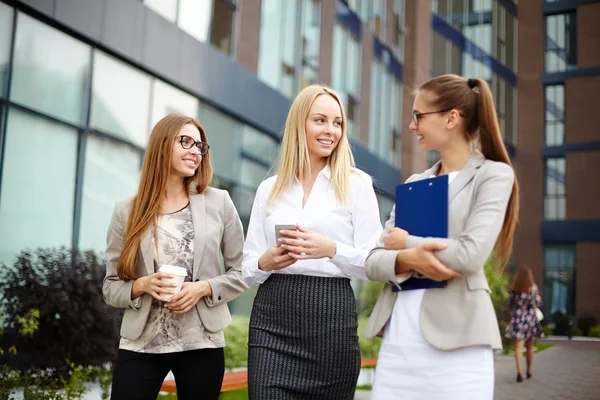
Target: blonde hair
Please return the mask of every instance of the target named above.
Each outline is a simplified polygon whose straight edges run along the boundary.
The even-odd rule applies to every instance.
[[[338,103],[342,117],[342,134],[336,147],[328,158],[327,163],[331,171],[331,183],[334,189],[337,202],[343,204],[348,203],[349,181],[350,173],[354,171],[355,164],[347,136],[347,122],[344,108],[337,93],[327,86],[314,84],[304,88],[296,97],[292,104],[287,117],[280,153],[278,172],[274,185],[266,202],[266,208],[291,186],[294,176],[301,181],[306,177],[311,175],[310,159],[306,137],[306,122],[311,107],[317,97],[323,95],[329,95]]]
[[[166,193],[167,181],[171,171],[171,162],[174,143],[182,128],[188,124],[194,125],[199,131],[202,142],[208,143],[204,129],[198,121],[189,117],[173,114],[169,114],[158,122],[152,130],[146,151],[138,191],[133,201],[124,232],[123,248],[118,261],[117,274],[121,280],[129,280],[136,279],[135,266],[137,259],[142,236],[153,222]],[[208,151],[202,158],[200,164],[194,175],[183,179],[183,184],[190,193],[203,193],[211,183],[213,174],[210,154]]]

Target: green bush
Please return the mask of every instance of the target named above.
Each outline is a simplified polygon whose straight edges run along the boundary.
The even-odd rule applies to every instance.
[[[584,336],[584,333],[582,329],[578,327],[574,327],[572,331],[572,336]]]
[[[361,282],[361,286],[359,288],[357,292],[358,313],[359,317],[368,318],[370,315],[384,286],[384,282]]]
[[[596,325],[592,327],[591,327],[588,333],[589,338],[590,337],[593,337],[600,338],[600,325]]]
[[[359,335],[359,346],[362,358],[377,358],[379,351],[381,343],[381,338],[377,337],[371,339],[367,339],[361,336],[361,334],[368,319],[367,317],[359,317],[358,321],[359,323],[358,333]]]
[[[224,350],[225,364],[225,368],[228,369],[243,367],[247,367],[248,347],[249,322],[248,318],[234,315],[232,318],[232,323],[224,329],[224,333],[226,344]]]
[[[590,328],[597,325],[597,319],[591,316],[582,316],[578,319],[578,323],[577,325],[583,332],[583,336],[588,336]]]
[[[548,325],[544,325],[543,327],[542,325],[543,332],[546,337],[552,336],[553,334],[552,327],[551,329]]]

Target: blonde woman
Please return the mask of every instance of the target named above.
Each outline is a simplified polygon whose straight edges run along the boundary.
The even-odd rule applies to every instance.
[[[346,117],[337,93],[324,86],[312,85],[301,91],[294,101],[288,115],[282,143],[278,175],[267,179],[259,187],[254,201],[244,250],[243,275],[247,283],[260,285],[254,303],[250,323],[248,371],[249,375],[249,395],[251,399],[283,398],[352,399],[360,368],[360,352],[358,346],[356,307],[350,279],[365,279],[364,263],[369,251],[375,244],[382,230],[375,193],[369,176],[355,168],[346,133]],[[281,240],[276,239],[276,227],[282,223],[293,229],[281,230]]]
[[[192,118],[169,114],[155,125],[150,135],[137,196],[117,202],[107,234],[106,275],[102,288],[105,302],[112,307],[125,309],[121,330],[121,338],[112,381],[111,399],[156,399],[164,378],[171,369],[174,375],[179,399],[197,399],[200,393],[203,399],[218,399],[224,374],[224,328],[232,321],[226,304],[247,288],[241,276],[243,233],[238,214],[227,192],[209,187],[213,175],[207,138],[201,124]],[[187,269],[187,276],[180,292],[165,300],[173,291],[173,286],[167,279],[170,275],[158,270],[165,263]],[[220,272],[220,256],[224,259],[225,275]]]

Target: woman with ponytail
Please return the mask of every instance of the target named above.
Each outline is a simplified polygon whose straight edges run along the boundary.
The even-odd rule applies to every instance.
[[[515,227],[518,219],[518,184],[501,135],[491,92],[484,79],[467,79],[454,75],[444,75],[429,80],[417,89],[413,107],[413,119],[409,126],[423,150],[438,150],[442,159],[426,172],[411,176],[406,182],[412,182],[448,174],[449,188],[449,203],[448,238],[419,237],[394,226],[395,213],[393,209],[385,231],[376,248],[371,251],[365,265],[368,279],[387,282],[363,333],[368,339],[383,331],[383,339],[379,355],[372,396],[374,400],[403,398],[410,399],[493,399],[494,381],[493,350],[502,348],[498,325],[483,267],[494,249],[497,269],[502,270],[510,258]],[[420,277],[430,278],[421,286],[408,283]],[[433,281],[447,281],[443,287]]]
[[[226,304],[247,288],[241,273],[243,230],[236,210],[227,192],[209,187],[212,179],[212,168],[207,137],[200,123],[192,118],[171,114],[159,121],[152,130],[146,152],[137,196],[117,202],[107,234],[106,273],[102,289],[105,302],[112,307],[125,309],[121,329],[121,338],[113,375],[111,399],[156,399],[165,376],[172,370],[176,381],[178,399],[218,399],[224,374],[224,328],[232,321]],[[170,273],[158,270],[165,265],[176,266],[186,276],[180,292],[175,293]],[[225,274],[221,273],[221,259],[224,264]]]

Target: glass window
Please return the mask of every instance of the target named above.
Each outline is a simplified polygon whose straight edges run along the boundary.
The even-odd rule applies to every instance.
[[[564,220],[566,216],[565,175],[565,158],[551,158],[546,160],[545,177],[545,189],[544,212],[545,219],[550,220]]]
[[[20,251],[40,247],[71,247],[75,189],[75,177],[78,143],[77,131],[68,127],[16,109],[10,109],[8,117],[0,209],[0,262],[11,263]],[[39,207],[42,200],[44,207]]]
[[[260,35],[258,69],[258,77],[266,83],[291,98],[296,94],[293,85],[295,73],[295,61],[293,61],[293,53],[297,48],[297,42],[295,36],[290,33],[290,26],[295,26],[297,17],[288,22],[285,18],[293,14],[293,6],[297,5],[296,1],[290,2],[282,2],[278,0],[262,0],[261,5],[261,12]]]
[[[544,249],[544,286],[543,297],[546,314],[551,322],[562,316],[571,316],[575,314],[575,280],[576,258],[576,246],[572,245],[546,245]]]
[[[405,33],[405,0],[394,0],[394,15],[393,19],[394,27],[394,39],[393,46],[395,50],[395,55],[399,62],[404,62],[404,55]]]
[[[211,22],[213,0],[179,0],[178,17],[178,26],[193,37],[200,41],[205,43],[208,42]]]
[[[302,73],[300,83],[300,89],[319,82],[319,62],[320,40],[321,4],[321,0],[302,0],[302,13],[301,38],[302,42],[301,46],[302,54]]]
[[[105,248],[105,241],[107,229],[117,200],[135,195],[138,186],[142,155],[140,151],[137,151],[126,145],[92,135],[87,139],[83,187],[83,201],[81,213],[81,219],[79,243],[79,248],[83,250],[94,250],[102,254]]]
[[[269,169],[264,166],[250,160],[242,158],[240,172],[241,172],[240,179],[240,183],[247,187],[257,188],[260,184],[268,175]]]
[[[207,105],[203,105],[200,121],[205,130],[210,147],[211,157],[214,170],[214,174],[221,178],[231,182],[237,182],[240,154],[241,138],[239,134],[239,124],[233,119],[219,111]]]
[[[242,148],[244,152],[260,160],[273,167],[279,150],[279,145],[272,137],[246,125],[242,125]]]
[[[84,105],[89,85],[88,76],[90,57],[90,47],[75,39],[24,14],[19,13],[15,43],[14,65],[11,90],[11,100],[21,104],[64,120],[74,124],[84,124],[85,111]]]
[[[173,113],[184,115],[189,117],[196,118],[197,116],[200,102],[197,98],[170,85],[162,81],[155,79],[153,84],[152,99],[151,118],[150,129],[161,119],[168,114]]]
[[[115,135],[142,147],[146,145],[149,134],[149,117],[151,78],[138,70],[100,51],[96,51],[94,59],[94,70],[92,88],[92,97],[90,126],[95,129]]]
[[[211,44],[228,54],[231,54],[232,48],[232,43],[234,20],[234,8],[224,0],[214,0],[214,12],[212,22],[213,20],[211,31]]]
[[[360,44],[356,38],[345,28],[339,23],[334,24],[333,49],[332,72],[332,87],[339,94],[345,108],[348,122],[347,127],[348,136],[358,138],[358,125],[360,90],[360,67],[361,63],[360,54]]]
[[[382,159],[392,164],[400,165],[400,142],[399,137],[401,130],[401,123],[398,110],[401,110],[401,83],[377,60],[373,60],[371,67],[371,86],[370,109],[369,149],[376,154]]]
[[[0,97],[6,97],[8,75],[10,56],[10,50],[12,39],[11,41],[13,18],[13,9],[2,3],[0,3]]]
[[[386,42],[385,24],[386,10],[387,6],[385,0],[371,0],[371,6],[369,18],[369,25],[371,30],[381,41]]]
[[[552,15],[546,17],[546,41],[545,66],[546,72],[559,72],[577,68],[576,56],[577,40],[576,33],[577,29],[576,24],[576,13],[566,14]]]
[[[144,4],[155,12],[171,22],[175,22],[177,15],[177,6],[178,8],[177,0],[144,0]]]
[[[565,100],[564,85],[545,86],[545,142],[546,146],[558,146],[564,144],[565,137]]]
[[[379,204],[380,216],[381,221],[383,226],[390,217],[391,211],[395,203],[395,200],[377,192],[377,199]]]

